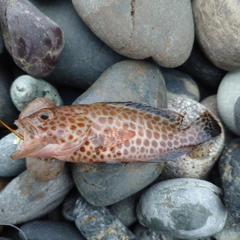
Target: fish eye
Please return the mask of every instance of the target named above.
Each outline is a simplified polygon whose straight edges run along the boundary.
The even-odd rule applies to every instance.
[[[45,121],[50,119],[50,115],[49,112],[45,111],[40,113],[39,112],[38,118],[41,120]]]

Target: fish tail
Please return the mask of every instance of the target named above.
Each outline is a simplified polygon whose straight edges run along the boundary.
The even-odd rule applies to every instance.
[[[195,138],[195,140],[194,144],[200,144],[205,142],[221,134],[222,130],[222,129],[219,122],[213,115],[213,114],[208,111],[205,111],[193,122],[188,130],[190,134],[194,134]]]

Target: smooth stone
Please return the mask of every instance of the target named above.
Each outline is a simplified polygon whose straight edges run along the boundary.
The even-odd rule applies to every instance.
[[[53,221],[41,220],[43,221],[36,220],[38,221],[34,221],[23,224],[20,228],[24,233],[28,240],[34,239],[35,240],[64,240],[68,239],[75,240],[83,240],[85,239],[79,231],[74,224],[66,222],[60,221]],[[19,234],[22,240],[26,240],[25,239],[19,231]]]
[[[161,178],[165,179],[178,178],[192,178],[207,179],[223,148],[224,144],[224,132],[222,129],[222,133],[216,137],[206,142],[194,147],[192,151],[172,161],[165,162],[165,166],[161,175]],[[208,110],[202,105],[194,100],[181,98],[176,98],[168,101],[168,109],[176,111],[181,113],[185,116],[183,122],[182,126],[186,127],[190,125],[200,114]],[[223,130],[220,121],[219,124]]]
[[[221,118],[218,111],[217,100],[217,95],[212,95],[208,97],[203,99],[200,103],[203,105],[213,113],[221,122],[223,127],[225,138],[225,144],[229,143],[232,139],[236,138],[236,135],[229,130],[224,123]]]
[[[115,51],[125,56],[136,59],[145,59],[151,56],[159,65],[166,67],[177,67],[186,61],[190,54],[193,45],[194,37],[194,26],[191,6],[191,2],[187,0],[183,1],[172,1],[170,5],[168,0],[163,0],[159,1],[157,0],[151,1],[151,5],[146,1],[138,1],[120,2],[115,0],[107,1],[94,1],[88,2],[80,0],[72,0],[74,6],[79,15],[96,35]]]
[[[108,207],[111,213],[117,217],[124,225],[128,227],[132,225],[133,223],[137,221],[137,219],[135,211],[136,204],[139,199],[140,195],[140,192],[137,193],[114,204]]]
[[[203,53],[199,47],[199,46],[196,41],[191,52],[190,56],[186,62],[181,65],[178,69],[184,72],[190,76],[199,83],[205,84],[206,85],[212,88],[216,89],[219,85],[222,79],[227,72],[219,68],[218,68],[209,61]]]
[[[239,138],[232,140],[225,148],[221,155],[219,162],[219,168],[224,194],[224,199],[226,207],[227,208],[229,212],[233,217],[240,218],[240,204],[239,200],[240,188],[239,184],[240,172],[239,153],[240,155],[240,138]]]
[[[0,224],[18,224],[26,222],[35,219],[44,215],[56,208],[63,200],[74,184],[71,175],[66,167],[55,179],[47,181],[41,181],[34,178],[30,175],[28,171],[25,171],[10,182],[0,193],[0,200],[1,204],[0,209]]]
[[[80,88],[84,90],[91,86],[106,69],[116,63],[124,59],[124,57],[116,53],[99,39],[85,24],[78,15],[73,6],[72,1],[58,0],[45,1],[39,0],[29,0],[45,14],[56,22],[60,26],[64,33],[65,43],[60,59],[55,69],[46,79],[51,83],[58,84]]]
[[[163,163],[131,163],[127,164],[121,163],[117,163],[113,164],[72,164],[72,171],[74,180],[77,187],[82,196],[90,203],[97,206],[107,206],[115,203],[139,191],[148,185],[152,182],[159,176],[161,172],[163,167]]]
[[[115,64],[106,70],[94,84],[78,98],[76,100],[73,104],[81,104],[99,102],[117,102],[132,101],[139,102],[159,108],[166,107],[166,88],[165,84],[164,79],[158,67],[153,64],[146,61],[126,60]]]
[[[4,63],[4,59],[2,55],[0,57],[0,120],[4,121],[7,125],[13,126],[13,123],[14,121],[17,117],[18,116],[18,112],[11,100],[9,92],[10,92],[10,89],[11,83],[13,80],[10,74],[6,71],[6,67]],[[3,127],[0,123],[0,129],[6,127]]]
[[[239,81],[240,75],[240,71],[234,71],[226,74],[226,75],[221,82],[221,83],[218,89],[217,96],[217,100],[218,110],[221,118],[227,127],[235,134],[239,136],[240,136],[240,110],[239,112],[240,106],[240,85]]]
[[[26,0],[2,0],[0,8],[0,19],[4,42],[8,51],[12,56],[14,61],[18,66],[29,74],[35,77],[43,77],[49,75],[54,69],[60,57],[64,44],[64,38],[63,33],[59,26],[53,21],[36,8],[33,4]]]
[[[57,159],[48,158],[34,157],[27,157],[26,160],[26,165],[28,170],[31,175],[37,179],[42,180],[50,180],[55,178],[60,174],[64,167],[65,164],[66,163]]]
[[[2,32],[0,29],[0,54],[2,54],[4,49],[4,44],[3,39]]]
[[[197,84],[196,83],[190,76],[177,70],[171,69],[167,69],[161,68],[161,71],[164,77],[165,83],[166,83],[167,93],[167,99],[169,100],[178,97],[184,98],[188,98],[197,101],[199,101],[200,97],[200,95]]]
[[[216,66],[227,71],[231,71],[239,69],[240,65],[239,55],[240,53],[240,45],[239,41],[238,30],[240,26],[240,22],[239,15],[240,14],[239,3],[237,0],[231,1],[223,1],[225,0],[217,1],[192,0],[192,6],[193,14],[195,22],[196,36],[202,50],[209,60]]]
[[[47,82],[41,79],[38,79],[28,75],[23,75],[19,77],[13,82],[10,90],[11,98],[14,104],[19,111],[22,111],[26,105],[36,98],[42,98],[40,97],[46,98],[52,101],[58,106],[63,105],[63,102],[56,88]]]
[[[79,197],[76,203],[74,212],[75,218],[75,223],[77,227],[81,232],[87,239],[93,239],[116,240],[120,240],[124,239],[133,240],[138,240],[128,228],[127,228],[113,215],[110,212],[107,208],[94,206],[86,201],[81,197]]]
[[[9,177],[16,176],[21,173],[26,169],[26,163],[24,158],[16,160],[13,160],[9,157],[16,151],[17,147],[16,142],[18,138],[12,132],[1,139],[0,140],[0,176],[3,177]]]
[[[202,238],[210,236],[222,230],[225,224],[227,216],[227,211],[221,201],[222,193],[221,189],[209,182],[201,180],[189,178],[180,178],[178,179],[167,180],[156,184],[149,188],[141,197],[136,210],[137,216],[141,224],[153,230],[161,232],[173,237],[190,239],[193,238]]]
[[[78,200],[79,194],[80,193],[75,193],[74,191],[74,193],[67,197],[63,203],[62,206],[62,214],[65,219],[69,221],[75,221],[74,212],[75,205],[77,198]]]
[[[236,240],[240,239],[240,233],[239,228],[240,230],[240,224],[239,219],[232,218],[230,215],[228,215],[225,226],[224,227],[221,231],[213,235],[214,239],[217,240]]]

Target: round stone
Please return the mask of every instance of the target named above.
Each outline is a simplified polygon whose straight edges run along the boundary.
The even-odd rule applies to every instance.
[[[186,178],[181,178],[177,179],[174,179],[161,182],[150,187],[142,196],[137,206],[137,216],[141,224],[153,230],[161,232],[173,237],[190,239],[193,238],[202,238],[213,235],[223,229],[227,216],[227,211],[221,201],[222,194],[221,189],[209,182],[201,180]]]
[[[192,0],[192,6],[196,29],[196,36],[201,48],[205,54],[214,65],[222,69],[229,71],[235,70],[239,69],[240,65],[240,61],[239,57],[240,51],[240,45],[238,31],[240,27],[240,20],[239,16],[240,12],[239,3],[237,0],[230,1],[220,0],[209,1],[201,0]]]
[[[234,72],[229,72],[223,79],[218,89],[217,96],[217,100],[218,110],[221,118],[227,127],[234,133],[239,136],[240,136],[240,84],[239,80],[240,76],[240,71],[232,71]]]
[[[194,26],[192,16],[191,2],[185,0],[180,2],[176,0],[172,1],[170,5],[167,0],[152,0],[150,4],[144,0],[136,1],[127,1],[121,2],[113,0],[107,2],[101,1],[86,2],[81,0],[73,0],[73,5],[80,16],[96,35],[115,51],[125,56],[136,59],[143,59],[151,57],[162,66],[167,67],[175,67],[180,65],[187,60],[192,48],[194,37]]]

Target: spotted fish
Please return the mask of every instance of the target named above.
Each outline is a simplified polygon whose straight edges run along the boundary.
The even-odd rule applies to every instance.
[[[18,130],[24,139],[22,144],[16,152],[11,157],[15,159],[32,156],[33,157],[50,157],[69,162],[80,163],[94,163],[103,162],[107,163],[116,162],[156,162],[172,160],[190,151],[195,146],[205,142],[217,136],[221,133],[221,128],[218,122],[211,113],[207,111],[203,113],[188,127],[182,127],[184,116],[177,112],[166,109],[158,109],[138,103],[128,102],[123,103],[98,103],[44,108],[24,117],[18,119],[14,122],[19,128]]]

